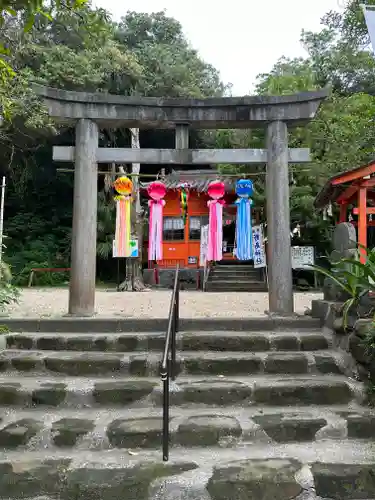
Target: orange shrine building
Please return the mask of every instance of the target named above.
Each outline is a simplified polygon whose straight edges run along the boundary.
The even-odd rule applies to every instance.
[[[164,199],[166,203],[163,212],[163,260],[153,263],[148,263],[148,267],[157,267],[161,269],[175,268],[177,264],[182,268],[196,270],[200,267],[201,226],[208,225],[209,213],[207,202],[211,199],[207,193],[208,184],[215,180],[221,180],[225,185],[225,195],[223,199],[225,203],[223,210],[223,261],[235,261],[233,254],[235,241],[236,214],[237,210],[235,203],[237,196],[235,192],[237,178],[221,176],[214,170],[186,170],[184,171],[174,171],[161,180],[167,186],[167,193]],[[189,192],[188,203],[188,214],[185,224],[181,211],[179,186],[186,184]],[[260,212],[256,207],[253,211],[253,224],[258,223]],[[147,234],[146,232],[143,251],[145,264],[148,249]],[[140,183],[146,197],[147,195],[146,189],[150,183]]]
[[[324,209],[335,203],[339,206],[339,213],[338,222],[351,222],[357,229],[357,236],[358,244],[362,247],[375,247],[375,233],[373,229],[375,225],[375,159],[373,161],[363,166],[336,175],[330,178],[316,197],[314,204],[317,209]],[[361,260],[365,262],[365,251],[359,249],[362,253]]]

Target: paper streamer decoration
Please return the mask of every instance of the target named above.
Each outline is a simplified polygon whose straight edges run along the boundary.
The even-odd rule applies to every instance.
[[[186,223],[186,221],[188,213],[188,207],[189,191],[189,187],[187,183],[186,183],[179,185],[180,201],[181,213],[183,218],[184,226]]]
[[[236,257],[240,260],[244,261],[253,259],[252,238],[252,222],[251,209],[252,201],[250,198],[253,193],[253,184],[251,180],[242,179],[237,181],[236,186],[236,192],[239,197],[236,201],[237,206],[236,229]]]
[[[225,187],[223,182],[219,181],[214,181],[209,184],[207,191],[212,200],[208,201],[209,213],[208,245],[207,252],[207,261],[218,261],[222,260],[223,224],[222,220],[223,216],[223,209],[224,201],[220,199],[225,195]]]
[[[129,257],[131,253],[131,248],[130,244],[131,238],[131,208],[133,184],[131,180],[125,176],[118,177],[113,185],[116,192],[115,200],[116,202],[116,225],[114,247],[115,245],[114,254],[118,257]]]
[[[163,207],[165,206],[165,202],[164,198],[166,194],[166,187],[161,181],[155,181],[150,184],[147,190],[151,199],[148,203],[150,211],[149,218],[149,236],[148,259],[150,261],[155,261],[162,260],[163,256],[162,244],[163,224]]]

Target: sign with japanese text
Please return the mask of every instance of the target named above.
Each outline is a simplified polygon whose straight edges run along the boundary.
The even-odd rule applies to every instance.
[[[208,244],[208,225],[202,225],[201,228],[200,249],[200,260],[199,262],[201,267],[204,267],[206,263]]]
[[[266,267],[266,257],[264,245],[263,228],[262,224],[257,226],[253,226],[252,232],[253,232],[252,244],[253,252],[254,268],[262,268]]]
[[[291,251],[292,257],[292,261],[291,263],[292,269],[302,269],[309,268],[309,266],[314,265],[315,261],[315,251],[314,247],[310,246],[292,246]]]

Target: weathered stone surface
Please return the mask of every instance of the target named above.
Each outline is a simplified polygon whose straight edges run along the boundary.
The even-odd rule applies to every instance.
[[[346,250],[353,249],[357,249],[357,239],[356,230],[352,223],[344,222],[337,225],[336,226],[333,233],[333,246],[335,250],[342,252]]]
[[[42,363],[39,356],[36,354],[32,354],[28,355],[21,355],[13,357],[11,361],[12,367],[20,371],[30,371],[35,370],[42,367]]]
[[[349,415],[347,418],[348,436],[349,438],[366,439],[375,439],[375,414],[369,415],[363,414],[365,415]]]
[[[42,461],[36,459],[23,461],[21,456],[18,461],[10,462],[4,462],[0,463],[0,488],[1,496],[7,498],[16,500],[30,498],[47,495],[60,498],[60,494],[64,488],[64,484],[66,471],[69,466],[70,459],[61,459]]]
[[[162,335],[149,337],[147,339],[147,349],[153,351],[157,351],[161,352],[164,348],[165,342],[165,334]]]
[[[375,465],[362,464],[356,465],[332,464],[316,463],[312,465],[312,471],[314,478],[317,495],[335,500],[350,500],[369,499],[375,497]]]
[[[252,392],[252,388],[245,384],[239,382],[211,380],[203,380],[198,382],[187,384],[179,384],[180,391],[171,393],[171,398],[172,404],[180,405],[186,403],[200,403],[210,405],[226,406],[229,405],[239,403],[251,398]]]
[[[213,446],[218,444],[223,440],[227,440],[231,438],[238,439],[242,433],[241,427],[236,418],[218,415],[203,415],[201,416],[195,416],[187,418],[179,427],[175,437],[176,443],[185,446]]]
[[[306,336],[301,337],[301,350],[306,351],[308,351],[323,350],[328,348],[328,342],[326,338],[322,335],[313,335],[309,336],[305,335]]]
[[[22,445],[26,445],[30,439],[36,435],[42,428],[42,424],[36,420],[32,419],[22,419],[15,422],[9,424],[0,430],[0,447],[5,448],[16,448]]]
[[[47,356],[44,361],[46,368],[54,372],[55,372],[78,376],[83,375],[95,375],[121,371],[121,357],[115,354],[96,354],[92,353],[78,354],[69,354],[58,356]]]
[[[230,463],[225,466],[219,466],[215,468],[214,473],[208,484],[207,488],[213,500],[226,500],[230,499],[243,500],[294,500],[302,491],[302,487],[296,482],[295,475],[301,466],[297,461],[285,459],[271,459],[269,460],[252,460]]]
[[[303,354],[295,354],[291,355],[281,354],[271,354],[267,356],[265,363],[265,373],[282,374],[299,374],[308,372],[308,362],[307,357]]]
[[[111,445],[118,448],[146,448],[157,447],[161,446],[163,422],[162,418],[153,418],[148,418],[138,419],[116,420],[114,421],[108,426],[107,433],[108,438]]]
[[[361,338],[365,338],[368,334],[374,330],[374,324],[372,320],[366,319],[360,319],[356,321],[355,326],[355,331],[357,336]]]
[[[96,402],[102,405],[128,405],[140,400],[150,395],[155,387],[154,383],[147,381],[131,381],[127,382],[121,381],[115,381],[111,382],[100,382],[96,383],[93,393],[93,397]]]
[[[333,322],[333,329],[336,333],[341,334],[345,334],[346,332],[344,318],[340,316],[341,317],[336,317]]]
[[[41,337],[37,339],[36,344],[38,349],[45,350],[55,350],[57,351],[66,349],[65,344],[65,340],[63,336],[49,336],[47,337]]]
[[[240,335],[224,335],[206,335],[200,334],[198,335],[185,335],[181,341],[183,350],[189,350],[194,351],[198,350],[215,351],[222,351],[257,352],[269,350],[270,346],[269,339],[264,335],[256,335],[252,334]]]
[[[285,351],[297,351],[300,349],[298,340],[297,336],[289,335],[287,336],[275,335],[272,339],[271,341],[276,350]]]
[[[92,420],[75,418],[64,418],[60,420],[53,423],[51,429],[52,439],[56,446],[63,447],[68,447],[75,446],[79,438],[90,432],[94,429],[95,425]]]
[[[135,356],[130,359],[129,364],[129,372],[131,375],[138,376],[145,376],[156,375],[156,373],[154,373],[153,367],[149,365],[147,360],[145,356]]]
[[[7,340],[7,348],[12,349],[24,349],[26,350],[33,349],[34,345],[33,338],[29,336],[25,335],[7,335],[6,342]]]
[[[34,405],[57,406],[63,402],[66,398],[67,390],[66,385],[62,383],[55,383],[57,384],[50,383],[42,384],[40,388],[36,389],[32,392],[32,402]]]
[[[327,354],[328,355],[315,355],[315,364],[316,368],[320,373],[325,374],[338,374],[342,373],[341,370],[336,361],[331,355]]]
[[[316,404],[320,405],[341,404],[346,404],[352,399],[352,395],[348,385],[344,382],[336,382],[301,381],[296,380],[292,381],[275,381],[274,383],[266,385],[255,385],[254,394],[254,402],[270,405],[294,405],[298,404],[303,405]]]
[[[108,339],[104,337],[95,338],[95,336],[82,336],[78,337],[67,338],[65,350],[80,351],[105,351],[109,349],[110,343]]]
[[[250,374],[259,373],[263,366],[261,358],[255,355],[244,358],[235,356],[231,357],[229,355],[224,358],[217,358],[213,355],[212,357],[206,357],[188,358],[184,359],[182,363],[185,371],[191,374],[210,374],[231,375]]]
[[[21,391],[21,385],[17,383],[4,383],[0,385],[0,404],[5,406],[12,405],[21,405],[26,399],[24,395]]]
[[[138,340],[136,336],[124,335],[117,337],[116,346],[116,350],[120,352],[126,352],[126,351],[130,352],[136,350],[138,345]],[[163,340],[165,343],[165,339],[163,336]]]
[[[326,420],[322,418],[307,417],[303,415],[280,415],[264,415],[252,417],[254,421],[261,426],[268,436],[277,442],[284,443],[298,441],[313,441],[318,430],[319,430],[327,424]]]
[[[370,356],[367,355],[366,350],[364,343],[364,339],[358,336],[353,332],[349,337],[349,348],[350,352],[356,361],[363,364],[369,364],[371,360]]]
[[[196,468],[195,463],[157,463],[148,462],[126,467],[116,467],[101,468],[88,466],[68,471],[63,490],[60,497],[63,500],[106,500],[148,500],[148,493],[150,485],[153,481],[159,478],[177,475]]]

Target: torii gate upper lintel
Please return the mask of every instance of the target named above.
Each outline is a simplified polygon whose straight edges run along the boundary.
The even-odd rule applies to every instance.
[[[44,100],[51,117],[59,121],[76,125],[76,144],[74,148],[54,147],[54,160],[75,162],[74,196],[69,307],[69,313],[78,316],[92,316],[95,311],[96,243],[97,219],[97,162],[186,164],[219,163],[267,163],[267,176],[266,180],[267,198],[269,301],[270,314],[292,315],[294,310],[292,284],[288,163],[301,163],[310,161],[308,149],[288,149],[288,126],[303,126],[314,118],[320,104],[328,95],[328,89],[284,96],[229,97],[201,99],[182,99],[127,97],[98,93],[72,92],[35,86],[35,90]],[[188,150],[189,128],[204,129],[237,128],[246,129],[263,127],[267,129],[267,150]],[[141,150],[98,148],[99,127],[125,127],[130,128],[176,128],[176,150]]]

